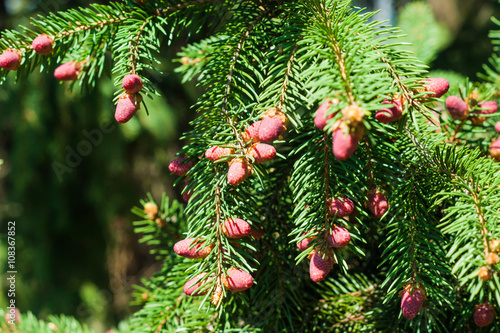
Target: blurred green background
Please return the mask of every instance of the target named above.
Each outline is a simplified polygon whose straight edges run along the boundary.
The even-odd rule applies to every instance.
[[[16,221],[17,304],[22,312],[29,310],[41,318],[53,313],[73,315],[89,324],[98,331],[104,331],[135,310],[128,306],[132,285],[157,270],[157,265],[146,248],[138,244],[131,227],[134,218],[129,209],[150,191],[157,200],[163,191],[180,199],[179,190],[172,187],[174,179],[168,171],[168,165],[182,144],[179,138],[195,115],[190,108],[199,94],[193,83],[181,85],[181,77],[173,72],[177,64],[171,61],[184,43],[182,37],[177,44],[162,51],[163,75],[148,73],[149,78],[157,85],[164,97],[146,101],[150,114],[149,118],[143,110],[127,124],[118,126],[114,121],[113,87],[109,69],[91,92],[69,91],[67,84],[61,84],[53,78],[52,69],[32,75],[28,81],[16,83],[12,74],[0,90],[0,158],[5,161],[0,170],[0,276],[6,275],[6,234],[8,221]],[[436,73],[456,82],[469,75],[474,81],[493,50],[487,33],[495,27],[489,17],[500,17],[500,9],[497,0],[433,0],[423,1],[374,0],[354,2],[369,9],[387,8],[377,16],[401,27],[408,36],[401,39],[415,44],[408,47]],[[30,24],[28,17],[96,2],[83,0],[0,0],[0,31]],[[69,152],[83,147],[89,133],[96,141],[75,167],[62,170]],[[6,278],[2,277],[0,307],[7,306]]]

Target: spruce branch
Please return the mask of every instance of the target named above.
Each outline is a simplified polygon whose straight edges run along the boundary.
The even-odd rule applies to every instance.
[[[76,28],[69,28],[65,30],[60,31],[57,35],[54,36],[54,40],[56,41],[60,39],[66,38],[70,36],[91,30],[98,30],[96,31],[103,30],[106,26],[119,25],[129,17],[127,16],[121,16],[117,17],[107,16],[103,20],[95,22],[90,22],[86,24],[83,24],[79,22],[75,22]],[[105,15],[99,14],[97,16],[103,16]],[[124,14],[128,12],[121,12]],[[31,48],[31,44],[29,47]]]

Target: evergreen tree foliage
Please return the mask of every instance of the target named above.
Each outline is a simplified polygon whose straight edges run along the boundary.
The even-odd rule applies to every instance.
[[[210,37],[185,46],[179,56],[177,69],[186,81],[196,80],[203,93],[194,106],[198,115],[182,138],[185,144],[178,155],[187,159],[171,166],[187,203],[163,197],[158,203],[150,196],[131,210],[140,218],[133,226],[162,265],[160,270],[135,288],[133,304],[142,308],[117,329],[121,332],[175,332],[179,331],[258,332],[434,331],[438,332],[499,331],[497,320],[480,330],[473,319],[476,305],[487,303],[499,310],[500,288],[498,256],[500,233],[500,167],[491,142],[497,135],[493,128],[496,113],[482,115],[481,102],[498,99],[500,69],[498,56],[493,55],[480,83],[467,81],[449,91],[467,101],[471,116],[454,120],[429,85],[427,66],[403,47],[400,29],[370,19],[374,15],[352,5],[350,0],[319,0],[283,1],[148,0],[115,2],[55,13],[32,20],[31,26],[2,32],[1,50],[14,50],[22,57],[18,70],[0,70],[0,81],[13,74],[21,81],[38,68],[45,73],[66,62],[78,63],[78,78],[68,85],[91,89],[105,70],[113,74],[116,90],[117,113],[124,96],[136,97],[136,109],[158,91],[147,77],[159,67],[158,55],[161,45],[208,30]],[[37,54],[30,43],[42,33],[52,37],[54,49],[47,57]],[[64,316],[49,319],[60,331],[85,332],[89,329]],[[406,294],[423,298],[415,317],[407,320],[401,310]],[[48,326],[27,313],[18,324],[22,332],[43,332]],[[125,75],[138,74],[144,82],[140,93],[127,93],[121,88]],[[185,251],[206,253],[191,260],[175,254],[173,247],[186,238],[195,240]],[[256,148],[264,141],[278,152],[262,164]],[[244,220],[249,228],[242,237],[234,237],[231,221]],[[313,277],[316,262],[334,266],[326,278]],[[373,196],[388,198],[389,209],[375,214]],[[264,122],[280,123],[272,140],[264,140]],[[381,109],[399,109],[403,113],[393,121],[382,121]],[[342,247],[332,234],[336,230],[348,230],[350,243]],[[236,274],[251,278],[251,284],[235,292]],[[211,148],[225,149],[218,158],[208,159]],[[491,39],[498,45],[499,32],[491,32]],[[16,332],[17,327],[2,324],[4,330]],[[250,131],[260,121],[258,137]],[[319,118],[321,107],[327,117]],[[299,251],[297,244],[309,243]],[[433,55],[424,53],[427,62]]]

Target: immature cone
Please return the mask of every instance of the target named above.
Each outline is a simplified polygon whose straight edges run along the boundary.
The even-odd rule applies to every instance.
[[[227,178],[229,184],[235,186],[241,184],[245,180],[251,175],[252,167],[247,161],[246,159],[238,158],[234,158],[229,164],[229,168]]]
[[[220,302],[222,299],[223,295],[223,291],[221,286],[219,284],[216,288],[216,289],[212,295],[211,300],[212,304],[215,306],[217,306]]]
[[[145,214],[149,216],[147,217],[152,220],[156,217],[158,211],[158,207],[155,203],[149,202],[145,204],[144,209]]]
[[[174,246],[174,251],[177,255],[185,257],[191,259],[203,259],[207,257],[214,247],[213,243],[204,247],[204,242],[199,243],[194,246],[191,245],[199,240],[198,239],[192,238],[188,238],[177,242]]]
[[[316,127],[320,130],[323,130],[326,125],[327,121],[332,118],[335,114],[336,113],[331,113],[327,116],[326,113],[330,106],[335,104],[338,103],[338,99],[333,99],[335,100],[323,102],[319,107],[314,118],[314,123]]]
[[[500,239],[491,239],[489,243],[489,247],[492,252],[499,252],[500,250]]]
[[[371,189],[368,195],[368,199],[367,203],[368,207],[373,214],[378,218],[381,218],[387,211],[389,207],[387,198],[382,192],[377,189]]]
[[[490,147],[490,154],[496,161],[500,161],[500,138],[499,138],[493,142]]]
[[[317,237],[313,236],[311,237],[309,237],[305,238],[301,241],[297,243],[297,247],[300,251],[304,251],[305,250],[309,247],[309,243],[314,239]],[[305,236],[306,234],[307,233],[303,233],[302,236]]]
[[[333,133],[332,138],[332,150],[334,155],[338,160],[343,161],[347,160],[353,155],[357,148],[360,140],[363,134],[363,130],[360,126],[356,129],[351,129],[347,134],[347,126],[341,126]]]
[[[342,227],[334,226],[331,230],[331,232],[328,237],[328,242],[332,247],[336,248],[340,248],[344,247],[348,245],[351,239],[351,238],[350,234],[348,230]]]
[[[229,268],[227,276],[223,276],[223,284],[226,289],[235,292],[243,291],[252,287],[254,281],[252,276],[248,273],[238,269],[234,268]]]
[[[358,105],[354,103],[341,110],[345,123],[354,128],[356,127],[362,122],[365,115],[365,110],[363,109]]]
[[[220,159],[222,155],[228,155],[233,153],[235,149],[228,148],[224,148],[216,146],[209,148],[205,153],[205,157],[211,161],[214,162],[219,159]]]
[[[396,98],[390,101],[386,100],[383,101],[383,104],[393,104],[394,106],[390,108],[383,108],[377,111],[376,112],[375,117],[379,122],[384,123],[390,123],[395,121],[401,118],[403,113],[403,109],[402,104],[400,99]]]
[[[469,109],[466,102],[460,98],[456,96],[448,96],[445,102],[445,105],[452,118],[458,120],[466,120],[469,115]]]
[[[247,127],[244,133],[243,134],[243,139],[247,142],[251,140],[253,140],[253,142],[255,142],[259,141],[259,131],[262,120],[260,120]]]
[[[184,293],[190,296],[199,296],[206,295],[208,292],[208,288],[202,291],[199,291],[195,292],[196,290],[206,283],[206,279],[204,279],[207,274],[208,273],[201,273],[193,278],[193,279],[187,281],[185,284],[183,289]]]
[[[125,123],[129,121],[136,113],[140,107],[141,98],[139,95],[123,94],[118,100],[115,112],[115,118],[118,123]]]
[[[487,266],[483,266],[479,269],[478,273],[478,277],[483,281],[489,281],[491,278],[491,273]]]
[[[407,319],[414,319],[422,307],[424,302],[424,298],[419,289],[415,289],[412,295],[406,289],[403,293],[401,301],[401,308],[403,316]]]
[[[230,218],[226,219],[222,225],[222,231],[226,237],[233,239],[237,239],[242,238],[248,236],[252,234],[252,230],[251,225],[247,222],[239,218]]]
[[[498,109],[498,105],[497,102],[493,101],[482,101],[477,104],[477,106],[482,109],[474,111],[474,114],[479,115],[483,115],[496,113]],[[472,122],[477,125],[479,125],[485,122],[487,118],[485,117],[477,116],[479,117],[475,117],[471,118]]]
[[[351,214],[354,210],[354,203],[348,198],[341,197],[339,198],[333,198],[329,200],[329,204],[328,209],[329,213],[333,216],[342,217],[344,217]]]
[[[122,86],[123,88],[127,93],[134,94],[138,92],[143,88],[143,84],[142,80],[138,75],[134,74],[127,74],[129,75],[125,75],[122,81]]]
[[[333,267],[334,262],[333,259],[326,257],[323,259],[321,255],[318,251],[314,251],[314,253],[311,258],[310,263],[310,278],[315,282],[319,282],[323,280],[329,273]]]
[[[497,112],[498,110],[498,105],[496,101],[481,101],[483,102],[479,102],[478,105],[482,110],[481,110],[477,113],[482,114],[492,114]]]
[[[249,148],[247,153],[255,159],[255,163],[258,164],[270,161],[276,156],[276,149],[271,145],[263,143],[258,143],[254,145],[253,145]]]
[[[176,159],[169,164],[169,170],[174,174],[178,176],[185,176],[188,172],[195,164],[196,162],[192,160],[186,162],[187,158],[186,157],[182,157]]]
[[[80,73],[80,69],[81,69],[80,63],[79,63],[75,61],[71,61],[66,63],[65,63],[56,68],[54,72],[54,77],[59,80],[62,81],[72,81],[77,80]]]
[[[473,314],[475,324],[480,327],[484,327],[489,325],[492,323],[496,313],[493,307],[488,303],[482,303],[484,304],[476,305],[474,312],[474,316]]]
[[[35,38],[32,43],[32,49],[38,54],[43,55],[47,55],[53,52],[53,38],[45,34],[42,34]]]
[[[258,134],[260,142],[270,142],[278,139],[281,134],[285,129],[284,125],[286,120],[286,116],[281,112],[280,112],[275,109],[268,110],[263,118],[259,127],[259,134]]]
[[[486,254],[485,259],[486,263],[490,265],[494,265],[498,263],[499,261],[499,256],[498,254],[494,252],[489,252],[491,253]]]
[[[8,49],[7,48],[0,56],[0,67],[4,69],[5,70],[16,70],[20,67],[22,58],[20,52],[16,50]]]
[[[424,80],[426,83],[424,87],[425,91],[432,92],[434,92],[434,94],[430,94],[423,96],[426,98],[432,97],[437,98],[439,98],[445,94],[449,89],[449,83],[446,79],[442,78],[429,78]]]
[[[498,133],[500,133],[500,121],[498,121],[497,123],[496,121],[495,127],[495,131]]]

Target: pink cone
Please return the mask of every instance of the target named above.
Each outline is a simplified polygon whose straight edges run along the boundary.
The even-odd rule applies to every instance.
[[[332,103],[329,101],[325,102],[323,102],[318,109],[314,118],[314,123],[316,127],[320,130],[323,130],[326,125],[327,121],[332,118],[333,118],[334,114],[335,113],[331,113],[327,117],[326,112]]]
[[[401,307],[403,316],[407,319],[412,319],[416,317],[422,307],[423,303],[424,303],[424,299],[419,290],[415,290],[411,296],[407,291],[404,291],[401,301]]]
[[[335,157],[340,161],[344,161],[350,158],[354,153],[359,145],[360,137],[352,130],[347,134],[343,129],[339,128],[333,133],[332,140],[332,150]]]
[[[342,227],[335,226],[331,231],[330,235],[328,237],[328,242],[332,247],[336,248],[340,248],[344,247],[348,245],[351,239],[351,238],[350,234],[348,230]]]
[[[446,107],[452,118],[458,120],[466,120],[469,114],[469,110],[467,105],[465,101],[460,98],[456,96],[448,96],[445,102]]]
[[[278,116],[274,117],[269,117],[265,116],[262,121],[259,128],[259,140],[263,142],[270,142],[278,139],[281,134],[284,130],[284,126],[279,117]]]
[[[143,88],[143,84],[142,80],[138,75],[134,74],[128,74],[127,76],[126,74],[122,81],[122,86],[125,91],[131,94],[137,93],[138,92]]]
[[[446,79],[442,78],[429,78],[423,80],[428,83],[424,86],[424,87],[426,91],[430,92],[434,92],[434,94],[430,94],[423,96],[427,98],[431,97],[438,98],[439,98],[445,94],[449,89],[449,83]]]
[[[390,123],[395,121],[401,118],[403,113],[402,107],[400,99],[394,99],[390,101],[386,100],[383,101],[383,104],[393,104],[394,106],[390,108],[383,108],[377,111],[376,112],[375,117],[379,122],[384,123]]]
[[[323,259],[320,254],[316,251],[311,258],[310,265],[310,278],[315,282],[319,282],[323,280],[329,273],[333,267],[333,260],[327,258]]]
[[[56,68],[54,75],[55,78],[61,81],[72,81],[77,80],[79,75],[80,69],[80,67],[77,62],[73,61],[72,61],[65,63]]]
[[[118,123],[125,123],[129,121],[136,113],[140,107],[140,98],[137,98],[137,95],[125,94],[119,98],[115,111],[115,118]]]
[[[19,53],[15,51],[11,50],[5,50],[0,56],[0,67],[4,69],[5,70],[16,70],[20,67],[21,63],[21,57]]]
[[[47,35],[46,34],[42,34],[35,38],[32,43],[32,49],[38,54],[43,55],[47,55],[53,52],[53,39]]]
[[[263,143],[259,143],[249,149],[249,154],[255,159],[255,163],[258,164],[270,161],[276,156],[276,149],[271,145]]]

